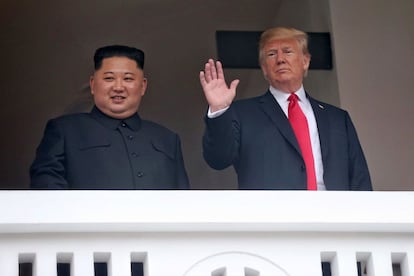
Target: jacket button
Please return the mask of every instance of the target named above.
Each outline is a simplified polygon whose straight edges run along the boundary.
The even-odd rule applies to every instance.
[[[301,169],[302,173],[304,171],[306,171],[306,167],[303,165],[301,165]]]
[[[139,154],[138,154],[134,152],[133,153],[132,151],[131,156],[135,158],[138,157]]]
[[[144,173],[142,172],[138,172],[137,175],[137,177],[143,177],[144,175]]]
[[[134,138],[132,135],[128,135],[127,137],[130,141],[131,140]]]

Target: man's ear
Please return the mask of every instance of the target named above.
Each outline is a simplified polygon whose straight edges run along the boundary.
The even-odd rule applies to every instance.
[[[308,71],[310,64],[311,56],[309,54],[305,54],[307,55],[304,55],[304,70],[307,71]]]
[[[142,96],[144,96],[146,92],[147,86],[147,78],[144,77],[141,86],[142,84],[141,95]]]
[[[94,78],[95,77],[91,76],[89,81],[90,89],[91,94],[94,95]]]

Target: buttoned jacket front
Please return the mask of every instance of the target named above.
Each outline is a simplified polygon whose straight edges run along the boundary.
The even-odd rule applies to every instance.
[[[141,119],[138,114],[124,120],[113,119],[107,116],[94,107],[91,113],[84,113],[67,115],[48,121],[43,138],[37,150],[36,157],[31,167],[31,188],[60,189],[187,189],[189,185],[182,155],[180,139],[177,134],[158,124]]]
[[[239,189],[263,189],[302,190],[306,189],[306,170],[299,146],[291,126],[285,114],[271,93],[269,91],[262,96],[233,102],[229,109],[217,118],[206,118],[206,128],[203,140],[203,154],[206,161],[212,168],[223,169],[231,165],[235,168],[238,178]],[[323,178],[327,190],[372,190],[368,167],[354,127],[347,112],[334,106],[317,101],[307,95],[315,115],[319,135],[324,173]]]

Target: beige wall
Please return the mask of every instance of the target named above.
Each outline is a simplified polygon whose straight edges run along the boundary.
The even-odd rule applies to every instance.
[[[311,71],[306,81],[306,89],[317,98],[348,109],[356,125],[371,168],[375,187],[381,189],[414,189],[408,177],[410,166],[408,153],[413,151],[413,131],[404,134],[397,122],[397,114],[413,115],[407,104],[413,96],[409,93],[408,80],[412,74],[406,70],[413,61],[413,25],[411,0],[393,2],[393,6],[379,5],[372,0],[370,5],[330,0],[330,7],[327,0],[293,0],[289,1],[269,0],[253,1],[248,0],[184,1],[171,0],[155,1],[134,0],[116,1],[43,1],[42,5],[34,2],[6,0],[2,2],[0,12],[0,32],[2,39],[0,55],[0,94],[2,98],[0,122],[3,129],[0,140],[0,188],[28,188],[28,170],[47,119],[68,112],[88,109],[88,78],[92,68],[92,57],[94,49],[105,44],[120,43],[141,47],[147,54],[146,73],[149,80],[149,88],[140,109],[142,116],[165,125],[181,135],[187,168],[193,188],[235,188],[235,176],[232,169],[218,172],[208,168],[201,156],[201,138],[203,131],[203,118],[206,106],[198,81],[198,73],[207,58],[216,56],[214,34],[215,30],[262,30],[273,25],[288,25],[314,32],[332,31],[336,63],[333,71]],[[227,70],[227,79],[240,78],[238,99],[261,94],[267,87],[259,70]],[[394,98],[391,92],[397,85],[400,96]],[[362,111],[362,103],[369,103],[372,108]],[[378,44],[372,49],[371,40]],[[394,37],[394,32],[402,35]]]
[[[379,1],[375,0],[355,1],[330,0],[333,39],[336,61],[341,106],[350,112],[358,131],[369,165],[375,189],[380,190],[414,190],[414,181],[412,175],[414,168],[413,162],[414,150],[414,93],[413,88],[414,72],[413,68],[414,60],[414,4],[413,0]]]

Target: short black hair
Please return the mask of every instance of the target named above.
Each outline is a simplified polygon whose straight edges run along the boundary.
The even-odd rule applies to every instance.
[[[126,57],[135,61],[136,61],[138,67],[143,70],[144,66],[145,55],[143,51],[139,49],[132,47],[121,45],[109,45],[111,46],[106,46],[99,48],[95,51],[94,58],[94,67],[96,71],[101,68],[103,59],[113,57]]]

